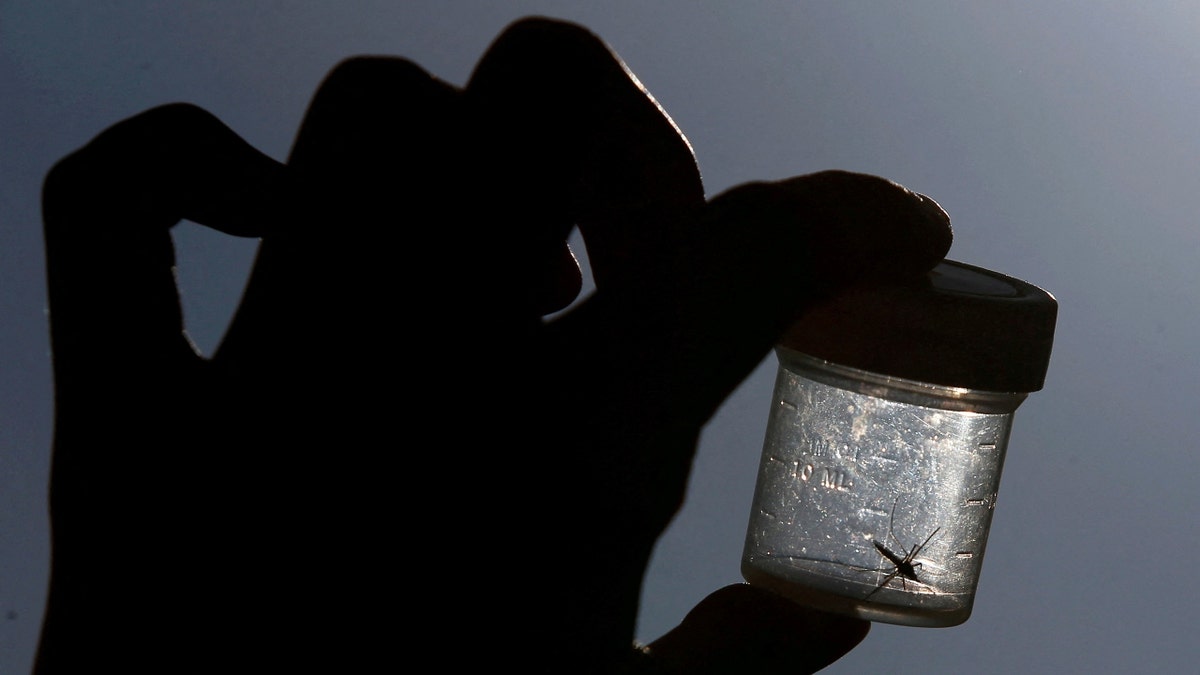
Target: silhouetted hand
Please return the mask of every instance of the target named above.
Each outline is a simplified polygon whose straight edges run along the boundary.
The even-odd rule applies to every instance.
[[[698,434],[722,401],[763,358],[786,325],[810,302],[849,283],[922,274],[944,255],[950,243],[949,221],[934,203],[880,178],[838,171],[741,186],[706,202],[690,147],[602,41],[577,26],[535,18],[514,24],[489,48],[465,88],[450,87],[404,59],[356,58],[337,66],[317,92],[285,166],[261,155],[204,110],[168,105],[119,123],[55,167],[46,180],[44,206],[56,391],[56,430],[52,483],[53,573],[37,673],[123,672],[386,672],[429,663],[439,672],[470,664],[528,672],[794,673],[820,669],[859,643],[868,624],[814,613],[742,584],[718,590],[672,632],[640,651],[632,644],[642,579],[655,542],[682,503]],[[183,330],[172,270],[171,226],[183,218],[262,242],[238,315],[212,359],[196,354]],[[565,241],[576,224],[585,238],[596,293],[552,320],[580,291],[579,271]]]

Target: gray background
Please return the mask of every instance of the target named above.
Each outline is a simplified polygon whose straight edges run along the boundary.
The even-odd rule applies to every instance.
[[[838,168],[884,175],[939,200],[953,217],[957,235],[951,257],[1026,279],[1053,292],[1061,304],[1056,346],[1046,386],[1018,411],[974,616],[960,628],[922,629],[877,625],[863,645],[826,672],[1195,672],[1197,665],[1197,461],[1200,305],[1200,136],[1194,126],[1200,106],[1200,5],[1186,2],[562,2],[120,2],[0,0],[0,675],[28,672],[40,617],[48,555],[45,501],[52,408],[38,201],[39,184],[49,166],[109,124],[156,104],[183,99],[207,107],[264,152],[283,160],[312,91],[332,65],[349,54],[407,55],[450,82],[462,83],[489,42],[511,19],[541,13],[584,22],[612,44],[683,129],[695,147],[710,196],[739,182]],[[648,577],[638,635],[648,640],[666,630],[710,590],[735,581],[776,361],[770,356],[726,404],[704,433],[687,506],[661,541]],[[179,228],[180,270],[190,330],[205,349],[216,344],[243,284],[254,242],[224,239],[186,224]]]

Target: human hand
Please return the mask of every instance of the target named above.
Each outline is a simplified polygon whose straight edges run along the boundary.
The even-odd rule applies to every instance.
[[[435,660],[441,666],[480,659],[533,672],[610,672],[620,667],[705,672],[797,672],[826,666],[863,638],[868,624],[823,616],[741,584],[714,593],[679,627],[641,653],[631,647],[641,583],[654,543],[682,503],[698,433],[723,400],[761,360],[793,317],[820,296],[861,280],[915,276],[933,266],[949,248],[949,223],[935,204],[882,179],[839,171],[741,186],[706,202],[690,147],[602,41],[576,25],[529,19],[505,30],[462,89],[438,81],[407,60],[355,58],[336,68],[317,92],[286,165],[257,153],[209,114],[190,106],[168,105],[120,123],[56,166],[46,181],[44,205],[56,392],[56,426],[52,486],[53,574],[37,671],[42,675],[120,663],[124,672],[276,671],[347,672]],[[182,218],[263,242],[243,302],[219,350],[209,360],[196,354],[184,334],[172,273],[171,226]],[[569,312],[546,321],[580,292],[579,271],[565,242],[573,225],[583,233],[597,290]]]

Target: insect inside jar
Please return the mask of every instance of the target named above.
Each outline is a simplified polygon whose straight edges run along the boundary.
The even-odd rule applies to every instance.
[[[865,596],[864,600],[868,600],[899,576],[902,589],[907,591],[907,585],[910,581],[937,592],[931,585],[917,576],[917,568],[924,568],[924,562],[916,560],[916,556],[921,553],[941,530],[941,527],[935,528],[922,543],[907,550],[895,535],[894,530],[894,523],[897,500],[893,505],[889,523],[889,538],[897,544],[904,553],[903,557],[898,555],[877,540],[872,540],[875,549],[883,556],[892,563],[893,568],[874,589]],[[885,570],[873,570],[881,573]]]

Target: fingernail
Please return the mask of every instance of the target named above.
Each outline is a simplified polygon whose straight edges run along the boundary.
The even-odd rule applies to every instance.
[[[951,220],[948,214],[935,200],[928,196],[921,193],[913,192],[912,194],[919,200],[921,208],[930,219],[936,221],[942,221],[948,225],[950,224]]]

